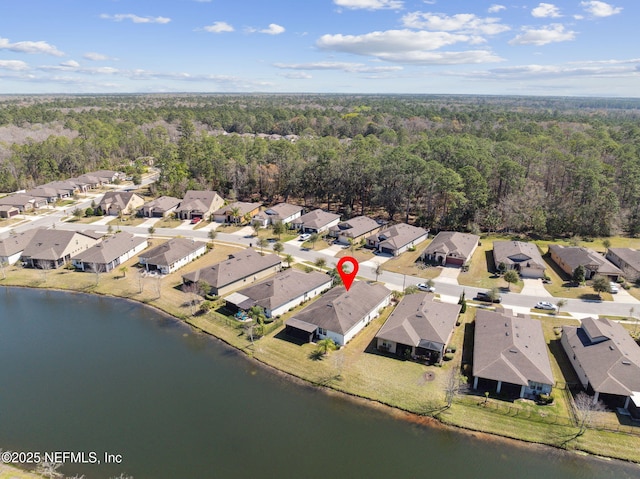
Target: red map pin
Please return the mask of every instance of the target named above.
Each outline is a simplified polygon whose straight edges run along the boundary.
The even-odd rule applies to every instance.
[[[347,291],[349,290],[357,274],[359,267],[358,261],[354,258],[349,256],[345,256],[340,259],[337,264],[337,271],[340,276]],[[352,268],[350,272],[346,272],[341,268],[345,262],[352,264]]]

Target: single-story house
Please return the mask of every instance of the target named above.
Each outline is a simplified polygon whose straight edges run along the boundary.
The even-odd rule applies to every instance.
[[[496,392],[500,393],[506,383],[516,390],[513,392],[521,398],[551,393],[554,380],[541,322],[524,315],[513,316],[511,311],[497,312],[479,309],[476,313],[474,337],[473,363],[472,374],[474,378],[473,388],[477,390],[480,379],[497,382]]]
[[[640,347],[619,323],[607,319],[584,318],[579,326],[562,326],[561,343],[582,385],[587,392],[594,395],[594,403],[600,398],[618,407],[622,407],[636,413],[640,403]]]
[[[144,199],[139,195],[133,192],[115,191],[106,192],[97,207],[107,215],[118,215],[122,212],[124,214],[131,214],[144,204]]]
[[[335,238],[338,243],[349,245],[351,241],[356,244],[360,243],[366,237],[377,232],[381,229],[381,225],[371,218],[364,216],[358,216],[342,222],[329,228],[329,235]]]
[[[183,238],[172,238],[166,242],[139,255],[139,263],[144,266],[147,271],[158,271],[163,274],[168,274],[176,270],[192,261],[198,257],[206,253],[206,243]]]
[[[605,276],[615,281],[622,275],[622,271],[600,254],[588,248],[582,247],[555,245],[549,245],[549,250],[551,258],[567,275],[572,276],[576,268],[581,265],[585,268],[585,279],[590,279],[597,274]]]
[[[205,220],[209,220],[212,213],[224,204],[224,200],[216,191],[194,190],[188,190],[177,209],[177,214],[180,219],[185,220],[190,220],[196,218]]]
[[[508,270],[511,269],[515,270],[524,278],[543,278],[545,274],[546,263],[544,261],[536,244],[531,242],[511,241],[493,241],[493,257],[496,270],[499,270],[500,264],[504,264]]]
[[[169,196],[162,196],[147,203],[140,208],[139,211],[142,216],[152,218],[154,217],[161,218],[165,217],[175,211],[178,207],[182,200]]]
[[[246,223],[245,218],[248,214],[252,218],[259,212],[261,203],[243,202],[234,202],[220,208],[212,213],[214,221],[222,223],[238,223],[242,224]]]
[[[57,190],[53,188],[44,187],[40,186],[26,191],[26,195],[43,200],[44,200],[48,203],[53,203],[59,199],[68,197],[69,195],[64,196],[60,197]]]
[[[185,284],[203,281],[210,285],[212,294],[223,295],[242,287],[270,276],[281,270],[282,266],[281,258],[275,254],[269,254],[261,255],[252,248],[248,248],[234,253],[226,260],[186,274],[182,277]]]
[[[479,236],[472,234],[447,231],[440,231],[420,255],[424,262],[434,262],[440,265],[449,266],[462,266],[469,262],[478,245],[479,240]]]
[[[4,205],[13,206],[19,209],[21,213],[46,206],[48,201],[44,198],[36,198],[32,196],[22,193],[10,195],[0,198],[0,205]]]
[[[98,171],[89,172],[85,174],[85,175],[97,178],[100,180],[101,184],[108,184],[113,183],[116,181],[120,181],[124,180],[126,175],[124,173],[111,170],[96,170]]]
[[[96,188],[108,182],[104,181],[100,178],[91,174],[84,174],[77,177],[71,178],[69,180],[77,185],[81,189],[84,191]]]
[[[20,213],[20,209],[18,207],[10,205],[0,205],[0,218],[10,219],[11,218],[16,216]]]
[[[432,294],[422,292],[404,296],[382,327],[376,335],[377,348],[382,351],[402,357],[423,358],[431,362],[440,362],[452,337],[456,322],[461,309],[461,305],[434,301]]]
[[[55,269],[68,263],[73,257],[89,248],[97,243],[99,237],[92,232],[90,233],[63,230],[47,229],[38,229],[33,236],[23,251],[21,257],[21,261],[25,266],[42,269]]]
[[[428,238],[428,231],[422,228],[402,223],[398,223],[366,238],[366,246],[372,248],[381,253],[397,256],[420,243]]]
[[[99,272],[108,272],[130,259],[145,249],[148,245],[147,239],[142,237],[137,237],[132,234],[124,232],[120,232],[103,240],[99,243],[84,251],[72,258],[72,264],[78,269],[82,271]]]
[[[609,248],[605,256],[605,258],[620,269],[623,273],[626,279],[634,282],[640,279],[640,251],[629,248]]]
[[[35,234],[38,229],[31,229],[23,232],[11,235],[1,240],[0,241],[0,262],[1,262],[11,265],[17,262],[20,258],[24,250]]]
[[[345,345],[360,331],[379,315],[382,309],[391,303],[391,291],[382,285],[356,281],[348,291],[342,286],[337,286],[323,295],[317,300],[285,321],[287,334],[310,342],[330,338],[339,346]]]
[[[340,221],[340,215],[326,212],[320,209],[317,209],[303,215],[292,221],[293,228],[300,230],[301,233],[322,233],[326,231],[331,227],[337,225]]]
[[[303,207],[286,203],[279,203],[260,212],[253,216],[252,222],[261,226],[264,227],[280,222],[283,224],[288,224],[302,215]]]
[[[277,317],[308,300],[315,297],[330,288],[332,284],[332,278],[328,275],[319,271],[305,272],[293,269],[288,269],[277,274],[273,277],[242,289],[226,297],[227,305],[246,311],[252,307],[257,306],[263,309],[267,318]]]

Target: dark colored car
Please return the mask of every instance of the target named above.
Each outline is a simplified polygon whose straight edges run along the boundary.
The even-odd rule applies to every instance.
[[[502,299],[502,296],[498,296],[494,299],[491,298],[491,294],[487,292],[478,292],[475,298],[476,300],[486,302],[501,303]]]

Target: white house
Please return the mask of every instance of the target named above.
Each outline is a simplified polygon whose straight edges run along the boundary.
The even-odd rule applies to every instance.
[[[73,266],[82,271],[103,272],[108,272],[112,270],[116,267],[132,258],[137,254],[144,250],[148,245],[147,239],[142,237],[137,237],[130,233],[122,232],[105,239],[99,243],[84,251],[72,258]]]
[[[139,263],[145,267],[147,271],[158,271],[165,275],[175,271],[202,255],[206,253],[206,243],[182,238],[174,238],[144,253],[139,256]]]

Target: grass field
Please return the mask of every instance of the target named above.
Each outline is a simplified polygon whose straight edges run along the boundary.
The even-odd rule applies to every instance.
[[[422,263],[417,263],[417,261],[423,251],[431,241],[430,239],[420,243],[411,251],[407,251],[398,256],[393,258],[382,264],[382,269],[387,271],[419,277],[426,279],[432,279],[438,277],[442,269],[438,267],[423,267]]]
[[[0,463],[0,479],[41,479],[42,476],[32,473],[24,471],[6,464]]]
[[[494,270],[493,253],[493,241],[504,238],[494,236],[483,237],[473,256],[467,272],[461,272],[458,278],[458,284],[486,289],[498,288],[505,291],[510,289],[513,292],[519,293],[525,284],[520,280],[514,284],[509,285],[502,277],[496,275]]]

